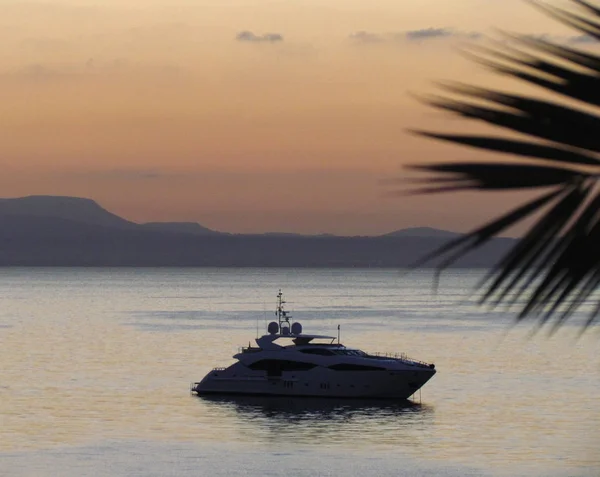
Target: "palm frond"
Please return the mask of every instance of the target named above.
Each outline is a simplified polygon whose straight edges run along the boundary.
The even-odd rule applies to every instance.
[[[479,88],[455,84],[444,86],[444,89],[451,93],[490,103],[488,107],[449,98],[431,99],[425,101],[432,106],[451,112],[469,119],[475,119],[522,134],[561,144],[565,147],[578,148],[600,153],[600,137],[594,133],[600,129],[600,117],[592,114],[555,103]],[[593,166],[597,163],[596,159],[586,162]]]
[[[441,173],[447,175],[424,180],[433,181],[437,184],[435,188],[424,189],[428,192],[433,192],[450,187],[457,190],[466,189],[477,189],[496,190],[545,187],[571,183],[580,176],[578,172],[565,168],[535,165],[494,163],[483,164],[477,163],[448,163],[437,164],[411,166],[415,169]],[[422,192],[418,189],[415,193]]]
[[[600,117],[596,112],[600,106],[600,56],[547,40],[524,35],[505,34],[510,43],[496,44],[492,47],[473,47],[468,55],[494,72],[505,74],[559,95],[557,100],[545,100],[457,83],[440,85],[448,96],[425,98],[427,104],[464,118],[477,120],[520,135],[525,138],[440,133],[428,131],[411,131],[424,137],[511,156],[511,162],[452,162],[408,166],[428,175],[417,181],[426,184],[412,193],[435,193],[462,190],[504,190],[550,188],[549,192],[452,241],[417,262],[416,267],[435,259],[441,259],[440,271],[463,255],[484,244],[507,228],[537,213],[537,219],[526,233],[486,276],[479,286],[484,288],[480,301],[493,307],[503,304],[521,307],[517,318],[536,317],[540,326],[554,319],[553,329],[559,327],[593,297],[600,284]],[[576,29],[583,34],[600,40],[600,7],[585,0],[571,0],[574,12],[532,0],[528,1],[559,21]],[[600,305],[598,301],[583,328],[599,321]],[[565,104],[560,97],[581,102],[586,108]]]
[[[415,267],[422,265],[434,258],[454,252],[444,263],[448,266],[461,256],[470,251],[482,245],[496,235],[533,214],[555,198],[564,193],[560,188],[547,194],[533,200],[484,225],[468,234],[457,238],[451,241],[430,254],[424,257],[414,264]]]
[[[503,34],[506,39],[518,42],[521,46],[530,47],[541,53],[545,53],[580,67],[587,68],[592,71],[596,71],[599,67],[600,58],[594,55],[563,45],[553,43],[543,38],[537,38],[532,36],[524,35],[512,34],[505,32]]]
[[[415,131],[416,133],[427,137],[448,141],[473,147],[506,154],[517,155],[537,159],[575,164],[590,165],[600,166],[600,161],[595,156],[580,152],[560,147],[542,145],[538,143],[513,140],[502,138],[475,136],[438,134],[421,131]]]
[[[580,15],[574,14],[559,8],[544,4],[540,2],[529,0],[530,3],[544,11],[548,14],[561,22],[585,33],[589,35],[600,39],[600,23],[586,18]],[[582,0],[570,0],[583,7],[591,14],[600,18],[600,10],[589,3]]]
[[[571,230],[571,236],[564,236],[562,242],[555,240],[559,232],[571,218],[571,214],[581,205],[582,195],[589,194],[589,188],[583,190],[575,188],[554,206],[523,238],[499,264],[500,273],[496,274],[495,278],[482,298],[481,303],[491,300],[495,296],[495,305],[500,304],[517,285],[522,284],[521,292],[514,295],[511,300],[513,304],[531,284],[533,280],[541,275],[544,270],[544,266],[533,267],[547,263],[551,263],[555,258],[558,251],[572,238],[573,232],[580,230],[589,219],[590,213],[600,207],[600,194],[597,194],[586,210],[588,214],[582,214]],[[491,279],[492,275],[487,276],[484,283]]]

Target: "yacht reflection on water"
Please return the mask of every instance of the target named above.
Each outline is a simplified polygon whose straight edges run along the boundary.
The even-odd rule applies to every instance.
[[[268,417],[307,417],[332,418],[339,415],[350,416],[354,415],[375,414],[397,415],[408,414],[420,414],[432,412],[433,407],[408,400],[394,401],[387,399],[355,399],[349,398],[339,399],[312,397],[251,396],[235,395],[207,395],[198,397],[201,401],[226,408],[233,409],[241,413],[262,414]]]
[[[329,445],[353,446],[362,447],[367,443],[372,446],[389,446],[396,447],[417,446],[421,443],[414,438],[415,426],[428,427],[433,422],[433,406],[407,401],[399,401],[364,399],[338,399],[311,397],[249,396],[223,396],[209,395],[196,398],[206,407],[207,413],[224,428],[228,428],[237,436],[237,440],[251,441],[280,442],[284,441],[297,444],[313,445],[325,442]],[[362,436],[357,442],[356,435]]]

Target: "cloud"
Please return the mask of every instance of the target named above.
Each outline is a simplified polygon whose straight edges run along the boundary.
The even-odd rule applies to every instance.
[[[600,41],[594,37],[590,35],[584,34],[572,36],[560,35],[556,35],[544,33],[545,34],[530,34],[525,36],[533,39],[546,41],[557,44],[563,44],[588,45],[595,46],[600,45]]]
[[[381,35],[364,31],[357,31],[349,35],[349,38],[357,42],[368,43],[375,43],[384,41],[384,39]]]
[[[141,169],[129,168],[127,169],[86,170],[72,170],[59,172],[59,176],[66,177],[75,177],[79,178],[84,177],[88,180],[129,181],[141,181],[178,178],[189,176],[188,174],[150,169]]]
[[[266,43],[272,43],[279,42],[283,41],[283,36],[278,33],[269,33],[258,35],[250,31],[240,31],[236,36],[237,41],[247,42]]]
[[[455,30],[450,28],[431,28],[412,30],[400,33],[399,36],[401,39],[405,39],[409,41],[418,42],[428,40],[449,38],[453,38],[467,40],[476,40],[481,39],[483,35],[479,32]]]
[[[572,36],[567,38],[568,43],[575,43],[594,44],[598,44],[600,40],[590,35],[584,34],[582,35]]]
[[[429,27],[420,29],[383,33],[379,33],[362,30],[351,33],[348,38],[355,43],[362,44],[385,43],[411,43],[420,44],[425,42],[447,40],[447,41],[456,40],[478,41],[485,39],[482,33],[474,31],[465,31],[444,27]],[[532,38],[563,44],[596,45],[600,45],[600,40],[590,35],[585,34],[570,36],[541,33],[526,35]]]
[[[448,37],[456,35],[449,29],[445,28],[433,28],[428,28],[408,31],[403,34],[406,39],[413,41],[418,41],[427,39]]]
[[[362,30],[350,34],[348,38],[357,43],[370,43],[393,42],[408,42],[419,43],[432,40],[441,39],[452,39],[477,40],[481,38],[483,34],[476,32],[468,32],[446,28],[438,28],[431,27],[427,28],[391,33],[387,33],[383,34],[370,32]]]
[[[97,178],[98,177],[109,179],[128,180],[149,180],[164,178],[168,175],[152,170],[137,170],[115,169],[107,171],[103,174],[98,174]]]
[[[71,63],[39,63],[29,64],[12,71],[0,71],[0,80],[13,80],[31,82],[48,82],[88,78],[111,77],[127,75],[135,75],[156,80],[180,80],[184,78],[185,70],[175,64],[159,63],[154,64],[148,63],[137,63],[118,58],[110,61],[97,61],[91,57],[84,61]]]
[[[65,77],[71,72],[69,71],[61,70],[57,68],[50,67],[45,64],[33,64],[27,65],[9,75],[18,79],[22,79],[34,81],[49,81]]]

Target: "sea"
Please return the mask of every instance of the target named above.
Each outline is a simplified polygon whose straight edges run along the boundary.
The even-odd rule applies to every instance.
[[[150,268],[2,268],[0,274],[0,476],[213,476],[552,476],[600,476],[600,326],[581,333],[585,316],[577,316],[554,333],[528,322],[516,324],[514,310],[489,310],[477,304],[475,287],[485,272],[476,270],[450,270],[443,273],[436,288],[433,272],[371,269]],[[309,333],[336,335],[339,324],[341,343],[371,352],[405,353],[415,359],[434,363],[438,372],[410,401],[348,401],[338,399],[258,398],[203,398],[190,394],[190,383],[201,379],[211,368],[230,365],[239,347],[249,345],[274,317],[276,296],[281,288],[292,316]]]

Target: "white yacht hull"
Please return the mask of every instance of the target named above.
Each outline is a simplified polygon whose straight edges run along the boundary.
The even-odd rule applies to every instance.
[[[321,368],[317,370],[304,372],[285,372],[279,377],[270,377],[256,373],[246,373],[236,364],[225,370],[215,370],[210,373],[199,383],[194,383],[192,390],[198,394],[224,394],[323,397],[372,398],[384,398],[407,399],[425,384],[435,373],[435,369],[423,368],[402,370],[362,371],[337,371]]]

